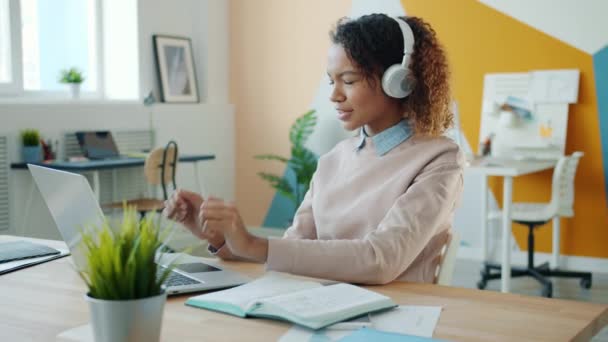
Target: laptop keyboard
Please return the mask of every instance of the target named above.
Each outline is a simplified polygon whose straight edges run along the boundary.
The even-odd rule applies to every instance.
[[[201,282],[172,271],[167,278],[164,283],[167,286],[180,286],[196,284],[200,284]],[[161,276],[165,268],[159,267],[157,269],[157,277]]]

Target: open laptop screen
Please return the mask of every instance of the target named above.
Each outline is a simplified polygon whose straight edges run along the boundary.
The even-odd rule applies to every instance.
[[[79,144],[85,156],[90,159],[103,159],[117,157],[119,156],[119,152],[110,131],[89,131],[87,132],[76,132],[76,136]]]

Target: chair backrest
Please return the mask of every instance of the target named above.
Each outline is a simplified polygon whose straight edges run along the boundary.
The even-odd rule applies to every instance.
[[[569,156],[562,156],[559,160],[554,170],[552,181],[552,195],[550,205],[551,211],[558,216],[570,217],[574,216],[573,206],[574,200],[574,179],[579,161],[584,154],[583,152],[575,152]]]
[[[161,185],[163,190],[163,195],[165,200],[168,198],[166,188],[166,184],[172,182],[174,191],[176,188],[176,183],[175,179],[178,160],[178,148],[175,141],[170,141],[165,147],[157,148],[152,151],[146,158],[144,166],[144,172],[147,182],[152,185]]]
[[[460,243],[460,237],[458,233],[453,229],[450,234],[447,235],[446,241],[443,247],[439,256],[439,261],[435,272],[435,276],[434,283],[437,284],[447,286],[451,285],[451,282],[454,270],[456,258],[458,247]]]

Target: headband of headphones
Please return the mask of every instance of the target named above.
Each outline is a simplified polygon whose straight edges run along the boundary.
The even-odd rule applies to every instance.
[[[414,50],[414,45],[415,41],[413,32],[408,24],[401,18],[395,17],[393,18],[399,25],[403,36],[404,44],[404,57],[402,62],[402,65],[407,68],[409,66],[404,64],[406,61],[409,65],[410,58],[404,58],[411,56]]]

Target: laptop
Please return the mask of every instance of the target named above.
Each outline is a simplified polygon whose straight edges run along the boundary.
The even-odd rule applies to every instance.
[[[124,157],[120,155],[116,144],[110,131],[80,131],[75,133],[77,139],[80,147],[83,152],[85,157],[92,160],[111,159],[119,159]]]
[[[103,218],[103,213],[89,184],[85,177],[81,175],[28,164],[29,169],[63,239],[67,244],[77,268],[83,270],[86,266],[86,259],[79,247],[81,238],[79,229],[85,225],[100,225]],[[202,262],[195,257],[185,256],[182,263],[177,264],[165,284],[169,295],[226,288],[243,284],[249,281],[250,279],[235,272]],[[162,262],[171,262],[171,254],[164,254],[159,263],[163,268]]]

